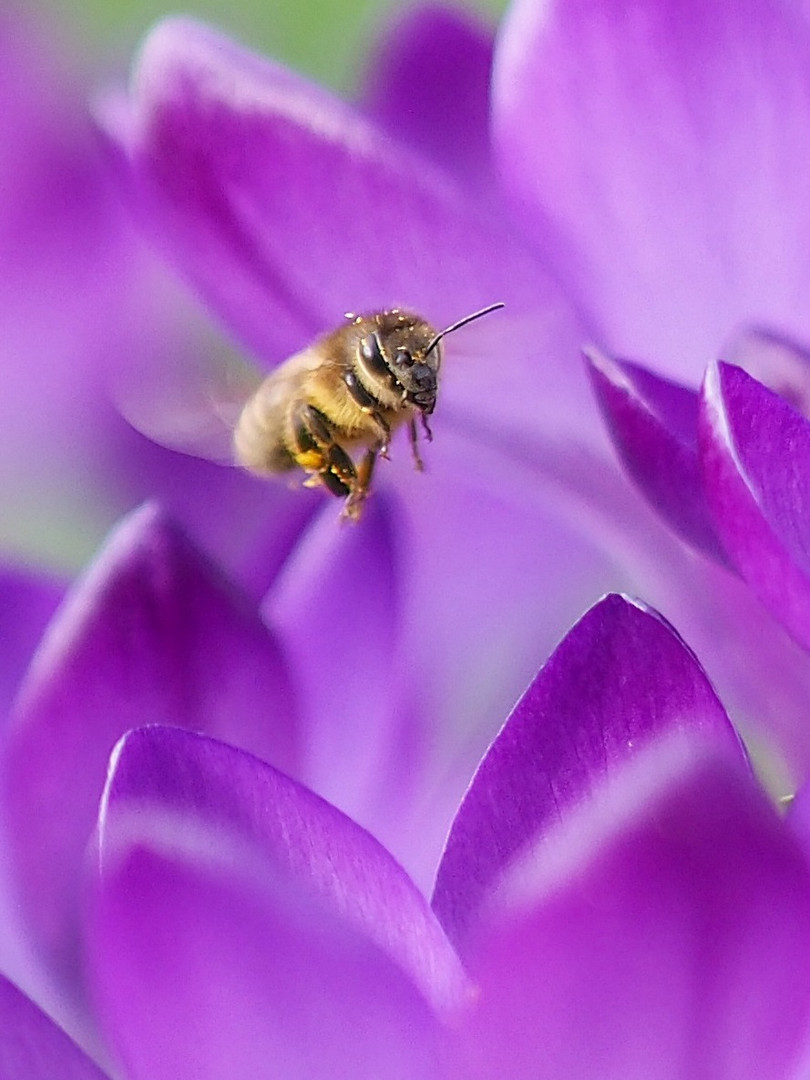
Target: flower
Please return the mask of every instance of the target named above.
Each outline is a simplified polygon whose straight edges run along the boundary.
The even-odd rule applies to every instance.
[[[73,887],[49,890],[48,905],[75,929],[94,1004],[96,1046],[107,1046],[111,1073],[135,1080],[173,1076],[375,1077],[427,1080],[551,1077],[792,1077],[805,1058],[810,1030],[810,980],[796,960],[810,945],[810,868],[803,843],[775,813],[753,778],[738,738],[694,656],[662,618],[642,604],[611,595],[592,608],[567,636],[520,700],[480,765],[458,810],[437,871],[432,907],[384,847],[350,819],[271,763],[188,727],[190,716],[226,716],[231,738],[255,728],[255,707],[234,667],[254,670],[255,651],[244,649],[247,611],[236,620],[228,592],[210,577],[201,603],[184,611],[167,576],[137,573],[137,547],[180,577],[188,605],[212,570],[166,526],[141,518],[117,539],[121,561],[130,546],[129,570],[112,591],[95,570],[96,605],[86,619],[99,668],[118,673],[95,684],[148,721],[162,708],[164,723],[127,731],[112,753],[92,847],[72,842],[60,862]],[[0,1058],[28,1080],[57,1072],[96,1079],[103,1075],[19,990],[0,979]],[[83,794],[64,803],[72,832],[81,815],[87,839],[94,833],[91,787],[103,784],[103,768],[88,769],[27,738],[24,727],[62,722],[66,693],[39,696],[39,717],[30,713],[5,746],[4,780],[15,779],[21,739],[54,779]],[[84,701],[85,736],[99,748],[116,738],[110,714],[87,689],[81,651],[55,648],[53,632],[35,667],[34,694],[47,675]],[[51,812],[34,825],[25,812],[35,805],[23,783],[4,788],[5,808],[17,812],[16,856],[48,865],[64,824]],[[190,647],[171,650],[164,662],[161,699],[142,692],[151,674],[139,651],[158,640],[172,609]],[[230,644],[230,675],[215,701],[192,642],[214,633]],[[126,613],[133,653],[121,649],[120,600]],[[130,616],[138,609],[155,616],[144,624]],[[27,905],[40,899],[23,881]],[[164,693],[180,683],[186,695]]]
[[[334,718],[334,746],[325,748],[315,788],[390,845],[419,879],[436,858],[455,800],[498,722],[572,616],[605,584],[609,568],[593,540],[567,521],[565,471],[610,478],[611,467],[569,444],[587,399],[575,357],[586,327],[541,260],[528,250],[493,191],[485,202],[471,176],[485,149],[467,157],[449,154],[447,168],[368,118],[393,118],[403,105],[390,90],[423,52],[427,25],[442,43],[451,24],[476,61],[457,72],[482,95],[487,46],[464,23],[430,13],[420,29],[390,38],[394,44],[361,111],[190,19],[165,19],[151,31],[140,50],[127,94],[104,98],[98,110],[129,194],[148,230],[209,305],[267,367],[278,364],[353,311],[375,310],[401,302],[442,327],[489,302],[504,300],[508,308],[451,339],[426,473],[417,475],[401,445],[376,471],[374,496],[359,530],[340,528],[334,503],[318,491],[299,495],[321,511],[272,584],[263,607],[295,671],[307,730],[317,728],[326,709]],[[423,807],[403,837],[398,798]],[[437,146],[440,119],[424,118]],[[341,760],[354,762],[351,784]]]
[[[623,459],[661,513],[710,561],[675,550],[632,520],[614,551],[632,568],[634,588],[671,617],[693,644],[732,712],[753,738],[778,743],[791,786],[804,780],[810,759],[806,713],[810,674],[806,654],[791,641],[778,622],[797,631],[787,595],[777,602],[762,580],[775,569],[776,554],[741,552],[757,530],[750,517],[744,527],[728,485],[715,475],[704,496],[696,494],[707,453],[704,439],[722,443],[721,423],[739,426],[756,395],[741,375],[717,367],[703,392],[700,451],[697,458],[697,397],[664,381],[696,385],[711,359],[739,360],[755,375],[774,363],[776,340],[810,341],[806,303],[807,259],[804,160],[810,111],[806,13],[791,2],[684,4],[676,0],[643,0],[630,6],[610,0],[517,0],[506,15],[495,54],[493,84],[493,145],[501,177],[521,215],[526,235],[554,261],[568,289],[589,311],[599,355],[593,377]],[[771,512],[776,499],[795,530],[805,508],[800,488],[787,489],[788,464],[774,444],[769,451],[748,432],[746,453],[760,496],[771,483],[763,474],[772,469]],[[760,559],[759,582],[750,590],[726,568],[732,564],[753,584],[752,558]],[[778,407],[759,395],[756,408],[769,427]],[[790,592],[788,567],[781,566],[771,591]],[[731,453],[728,446],[713,457],[715,474]],[[788,385],[794,392],[802,379],[796,362]],[[625,509],[618,503],[612,519],[619,524]]]

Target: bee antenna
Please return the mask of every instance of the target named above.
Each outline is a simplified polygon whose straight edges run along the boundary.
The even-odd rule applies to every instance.
[[[436,346],[444,336],[457,330],[471,322],[479,318],[505,306],[504,302],[498,302],[488,306],[465,317],[440,332],[432,339],[427,348],[424,355],[427,356]]]

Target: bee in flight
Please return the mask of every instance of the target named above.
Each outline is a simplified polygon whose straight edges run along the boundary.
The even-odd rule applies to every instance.
[[[395,308],[364,315],[347,315],[348,322],[285,361],[263,381],[244,406],[234,429],[233,446],[236,463],[258,475],[274,475],[299,467],[308,475],[305,486],[322,486],[345,501],[343,517],[358,520],[370,487],[376,457],[388,457],[391,438],[395,430],[407,423],[415,468],[422,470],[417,421],[429,442],[432,437],[428,421],[436,406],[443,337],[505,305],[497,303],[475,312],[438,332],[420,316]],[[354,451],[364,451],[359,459],[351,457]]]

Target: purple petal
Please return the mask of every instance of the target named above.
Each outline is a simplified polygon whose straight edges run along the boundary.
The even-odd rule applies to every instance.
[[[810,648],[810,471],[810,424],[792,406],[737,367],[721,363],[710,367],[703,389],[701,417],[701,452],[706,493],[719,535],[730,559],[766,606],[775,614],[805,648]]]
[[[639,365],[611,358],[595,350],[588,350],[587,359],[593,387],[620,458],[641,492],[677,533],[690,544],[725,565],[726,559],[713,528],[703,494],[697,448],[698,394],[688,388],[659,377]]]
[[[805,283],[810,275],[810,205],[806,197],[810,151],[810,81],[808,24],[794,5],[763,0],[643,0],[629,5],[622,0],[520,0],[510,7],[496,52],[494,83],[495,136],[505,177],[543,243],[550,213],[554,231],[572,242],[568,274],[575,292],[591,303],[604,325],[609,348],[620,355],[655,356],[672,375],[697,378],[735,324],[758,320],[810,341]]]
[[[278,631],[303,689],[308,728],[306,782],[371,831],[395,854],[422,888],[429,889],[451,819],[473,771],[508,710],[570,621],[571,595],[584,602],[611,579],[604,560],[545,501],[548,492],[534,479],[531,499],[522,476],[506,494],[491,485],[489,474],[470,473],[476,447],[453,430],[438,432],[425,453],[427,471],[417,474],[401,449],[377,468],[394,476],[393,491],[375,491],[360,529],[344,529],[328,510],[285,569],[264,608],[270,625]],[[320,647],[311,630],[314,625],[330,638],[330,648]]]
[[[134,76],[131,115],[118,136],[127,145],[138,186],[157,232],[211,306],[268,362],[276,363],[340,323],[344,313],[406,305],[442,326],[494,300],[506,301],[508,310],[494,328],[483,325],[474,338],[486,362],[467,365],[467,389],[479,414],[536,426],[538,404],[527,405],[525,380],[542,380],[544,410],[560,423],[558,393],[571,405],[570,370],[581,333],[567,301],[519,240],[482,216],[445,174],[391,140],[348,107],[293,74],[266,61],[188,19],[161,23],[145,41]],[[510,362],[510,374],[498,396],[491,395],[493,347]]]
[[[806,416],[810,416],[810,352],[800,344],[771,329],[760,327],[748,327],[738,332],[722,349],[721,358],[725,361],[743,368],[752,376],[773,390]]]
[[[57,1026],[11,983],[0,975],[0,1076],[5,1080],[105,1080],[104,1074]]]
[[[412,779],[401,753],[412,723],[398,691],[396,665],[402,596],[401,572],[395,545],[396,519],[392,517],[389,498],[382,492],[373,495],[358,528],[347,527],[329,503],[292,555],[264,602],[265,619],[278,635],[300,692],[300,714],[306,755],[303,774],[309,786],[363,825],[375,824],[367,820],[371,808],[384,800],[399,810]],[[398,769],[392,767],[396,756]]]
[[[288,1080],[372,1076],[395,1080],[428,1080],[436,1076],[433,1014],[410,980],[390,958],[321,903],[283,869],[208,822],[177,815],[158,802],[149,812],[125,804],[108,807],[101,834],[102,868],[89,936],[91,964],[102,1019],[132,1080],[159,1080],[187,1076],[208,1080],[275,1074]]]
[[[489,89],[493,49],[493,34],[473,12],[425,2],[393,13],[376,46],[361,95],[366,109],[380,125],[457,176],[464,183],[483,194],[488,186],[490,195],[495,182],[491,171],[489,137]]]
[[[478,945],[471,967],[481,992],[459,1028],[459,1074],[470,1080],[554,1078],[641,1077],[651,1080],[787,1080],[798,1075],[810,1031],[810,980],[801,960],[810,946],[810,871],[801,851],[747,772],[732,761],[681,735],[652,747],[551,833],[528,861]]]
[[[298,883],[376,944],[405,970],[437,1008],[459,1003],[467,986],[458,960],[427,903],[398,864],[374,838],[319,797],[260,760],[223,743],[175,729],[154,727],[129,733],[115,754],[101,812],[108,828],[111,815],[150,813],[156,805],[162,813],[183,814],[216,830],[232,832],[241,844],[255,846],[274,874],[281,872]]]
[[[77,880],[87,839],[93,827],[110,751],[122,733],[131,727],[158,722],[214,733],[289,768],[294,762],[292,701],[276,643],[253,608],[180,533],[149,506],[127,518],[51,624],[17,700],[4,752],[4,799],[23,906],[41,945],[62,964],[69,963],[73,941]]]
[[[480,766],[453,823],[439,870],[432,902],[452,941],[462,941],[480,906],[508,864],[526,844],[588,798],[594,786],[650,742],[680,729],[706,732],[737,758],[743,756],[739,741],[711,687],[691,652],[657,613],[617,595],[606,597],[587,613],[568,634],[516,706]]]
[[[21,568],[0,567],[0,699],[0,723],[4,718],[36,646],[47,624],[64,593],[64,585],[51,577]]]

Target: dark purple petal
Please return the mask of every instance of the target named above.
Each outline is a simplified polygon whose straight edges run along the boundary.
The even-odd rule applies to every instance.
[[[48,1017],[10,982],[0,975],[0,1077],[4,1080],[93,1080],[105,1080],[105,1075]]]
[[[154,727],[129,733],[115,754],[102,808],[105,830],[119,815],[151,814],[157,806],[162,814],[186,815],[196,826],[204,822],[216,832],[231,832],[237,844],[256,847],[259,857],[267,860],[269,875],[281,873],[300,884],[304,891],[320,897],[328,908],[373,941],[410,975],[434,1006],[444,1008],[459,1002],[467,986],[458,960],[427,903],[399,865],[374,838],[319,797],[270,766],[226,744],[176,729]]]
[[[810,319],[805,284],[810,274],[810,204],[806,198],[810,152],[810,40],[807,21],[793,4],[765,0],[641,0],[630,5],[623,0],[518,0],[509,10],[496,51],[494,82],[495,135],[504,175],[543,243],[547,216],[572,245],[568,271],[573,289],[593,306],[605,327],[608,347],[620,355],[654,356],[668,374],[696,380],[735,324],[758,320],[810,341]]]
[[[376,46],[360,97],[369,114],[384,128],[453,173],[470,188],[491,194],[495,183],[490,164],[489,133],[489,93],[494,35],[473,12],[429,2],[392,13]]]
[[[737,332],[721,351],[721,359],[742,368],[755,378],[773,390],[806,416],[810,416],[810,351],[800,344],[771,329],[763,327],[748,327]]]
[[[700,666],[676,633],[655,611],[613,594],[593,607],[568,634],[518,703],[481,764],[454,821],[437,876],[433,906],[452,940],[459,943],[464,937],[479,908],[511,860],[542,831],[547,830],[587,798],[594,787],[647,744],[675,730],[701,731],[710,735],[735,758],[744,757],[739,741]]]
[[[588,367],[595,392],[618,453],[625,467],[645,497],[679,535],[691,545],[725,564],[725,558],[713,528],[703,494],[697,448],[698,396],[697,392],[654,374],[639,365],[609,357],[597,350],[587,352]]]
[[[154,509],[147,507],[126,519],[52,622],[16,702],[3,753],[5,809],[24,909],[41,945],[66,964],[73,944],[75,897],[84,849],[94,823],[110,750],[125,730],[150,723],[172,724],[215,734],[290,769],[295,761],[293,710],[289,685],[275,642],[254,609],[183,536]]]
[[[703,388],[701,418],[701,453],[706,494],[718,532],[728,556],[763,602],[805,648],[810,648],[810,424],[792,406],[737,367],[721,363],[710,367]]]
[[[209,303],[268,363],[277,363],[341,321],[345,312],[373,310],[399,304],[413,308],[441,327],[488,303],[503,299],[508,309],[493,329],[494,316],[466,335],[487,362],[466,365],[466,389],[479,413],[516,423],[536,424],[539,409],[560,423],[560,395],[571,405],[570,373],[582,335],[568,303],[520,241],[478,212],[445,173],[432,167],[342,103],[298,77],[188,19],[162,22],[145,41],[134,75],[130,116],[119,120],[119,139],[126,144],[138,187],[159,236]],[[525,382],[541,380],[544,394],[528,406]],[[509,379],[503,377],[504,357],[509,360]],[[489,393],[496,377],[500,393]]]
[[[321,902],[278,862],[269,861],[254,845],[239,844],[231,833],[202,818],[190,818],[163,802],[128,806],[109,804],[101,823],[101,870],[88,939],[91,965],[102,1019],[131,1080],[168,1080],[183,1076],[212,1080],[272,1074],[289,1079],[376,1077],[394,1080],[429,1080],[436,1076],[434,1016],[410,979],[385,953]],[[294,823],[294,804],[275,807]]]
[[[651,747],[548,833],[501,897],[501,907],[477,941],[470,967],[481,992],[460,1026],[457,1045],[459,1072],[467,1080],[516,1080],[639,1077],[652,1080],[788,1080],[800,1074],[810,1032],[810,980],[804,960],[810,946],[810,871],[801,851],[745,768],[682,734]]]
[[[28,664],[47,624],[64,593],[65,586],[51,577],[21,568],[5,566],[0,568],[0,725],[2,723]]]

